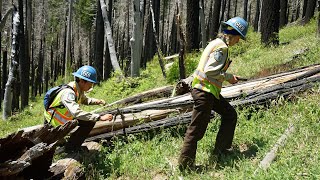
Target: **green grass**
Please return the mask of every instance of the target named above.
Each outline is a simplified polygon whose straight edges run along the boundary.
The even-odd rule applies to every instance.
[[[219,125],[219,116],[215,117],[210,124],[204,138],[199,142],[196,163],[201,166],[201,170],[184,173],[177,171],[177,159],[183,140],[186,126],[180,126],[149,133],[142,133],[135,136],[131,135],[126,139],[113,139],[114,147],[105,146],[102,152],[91,157],[86,157],[84,164],[88,179],[149,179],[156,178],[177,179],[182,176],[186,179],[320,179],[320,156],[318,152],[320,145],[320,133],[319,129],[320,123],[320,110],[319,106],[320,96],[320,85],[313,89],[295,96],[291,101],[286,101],[281,98],[270,103],[270,107],[248,107],[237,110],[239,117],[234,142],[235,154],[225,158],[220,162],[209,162],[209,157]],[[304,26],[291,26],[280,30],[280,46],[268,48],[260,45],[260,35],[250,29],[248,39],[231,48],[231,57],[233,61],[230,71],[241,76],[254,78],[320,62],[320,48],[317,44],[319,40],[315,38],[316,28],[316,21]],[[168,79],[163,79],[157,58],[147,64],[146,70],[141,71],[141,76],[137,78],[127,78],[123,80],[118,79],[117,75],[96,87],[88,96],[105,99],[109,103],[149,89],[175,83],[178,79],[178,66],[176,57],[174,64],[167,72]],[[0,137],[4,137],[20,128],[41,124],[43,119],[42,97],[38,97],[22,112],[14,115],[7,121],[0,121]],[[295,124],[295,131],[287,140],[285,146],[280,148],[276,159],[268,170],[264,171],[258,168],[259,163],[276,142],[288,126],[290,122]],[[194,52],[186,56],[186,68],[188,76],[196,68],[201,52]],[[306,48],[310,49],[307,52],[293,59],[295,52]],[[92,110],[100,106],[82,106],[86,110]]]

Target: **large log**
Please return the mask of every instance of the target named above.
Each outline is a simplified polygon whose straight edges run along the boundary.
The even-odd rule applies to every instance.
[[[269,98],[277,97],[281,91],[283,96],[291,94],[290,86],[293,86],[295,82],[300,84],[305,82],[296,80],[318,73],[320,70],[320,64],[317,65],[313,65],[270,76],[251,80],[234,85],[222,88],[221,94],[230,101],[234,101],[234,103],[247,104],[253,103],[257,104],[259,102],[264,104]],[[186,112],[190,111],[193,105],[193,101],[189,93],[179,96],[143,103],[121,108],[111,110],[100,113],[101,114],[111,113],[115,115],[120,114],[124,114],[124,122],[119,116],[112,122],[98,122],[90,134],[91,136],[110,131],[114,131],[122,128],[131,126],[139,122],[147,122],[156,120],[162,118],[164,118],[169,114],[173,112]],[[297,87],[296,90],[310,88],[309,84],[304,86]],[[260,98],[256,99],[253,97],[260,93]],[[314,80],[309,79],[305,81],[317,81],[317,75]],[[274,91],[278,88],[284,88],[283,90]],[[292,82],[292,83],[285,86],[286,82]],[[234,100],[239,99],[238,102]],[[172,109],[169,112],[168,109]],[[153,116],[152,113],[156,113]]]
[[[130,103],[136,104],[137,102],[141,103],[143,99],[149,98],[162,97],[168,97],[171,93],[173,89],[173,86],[165,86],[163,87],[157,88],[140,93],[124,99],[119,100],[115,102],[102,107],[94,110],[94,111],[91,112],[98,112],[108,107],[115,105],[126,105]]]
[[[57,161],[50,166],[49,172],[51,172],[51,175],[49,179],[84,179],[85,172],[81,162],[85,154],[86,157],[93,155],[101,150],[101,145],[95,142],[87,142],[82,144],[82,146],[87,148],[88,150],[89,151],[77,152],[69,154],[64,158]]]
[[[320,82],[320,73],[309,78],[304,79],[296,81],[284,83],[271,88],[269,88],[250,94],[243,99],[234,100],[230,102],[231,105],[237,107],[237,106],[256,105],[266,104],[272,100],[276,99],[280,96],[285,98],[296,93],[312,88],[314,86],[314,82]],[[98,141],[104,139],[109,139],[115,136],[120,136],[129,134],[133,134],[141,132],[145,132],[161,128],[165,128],[180,125],[188,124],[191,120],[191,112],[178,115],[175,117],[162,119],[155,121],[123,129],[124,130],[119,130],[106,133],[87,138],[87,141]]]
[[[56,146],[59,140],[69,133],[73,129],[77,126],[77,121],[71,121],[62,126],[54,128],[47,125],[43,126],[39,129],[27,132],[21,130],[15,133],[9,135],[5,138],[0,139],[0,179],[5,178],[10,178],[14,179],[18,178],[33,179],[41,179],[45,178],[48,174],[48,170],[52,160]]]

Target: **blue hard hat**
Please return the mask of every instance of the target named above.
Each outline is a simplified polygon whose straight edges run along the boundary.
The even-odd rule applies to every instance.
[[[74,76],[82,79],[93,83],[97,83],[97,73],[95,69],[91,66],[86,65],[81,67],[75,72],[71,74],[75,75]]]
[[[239,17],[235,17],[230,19],[226,22],[222,22],[222,30],[223,30],[227,29],[228,26],[232,27],[235,30],[241,35],[242,39],[245,39],[246,37],[246,36],[248,29],[248,25],[247,20],[246,22],[243,18]]]

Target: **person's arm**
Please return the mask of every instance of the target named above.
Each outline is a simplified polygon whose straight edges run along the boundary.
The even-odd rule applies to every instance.
[[[99,114],[87,112],[82,110],[79,105],[76,101],[76,96],[74,92],[72,90],[66,89],[64,93],[62,94],[61,99],[62,104],[64,105],[75,119],[91,121],[106,120],[112,120],[112,115],[110,114],[108,114],[101,116]]]
[[[222,82],[223,81],[227,80],[228,81],[232,79],[234,75],[230,73],[224,72],[223,69],[225,65],[228,55],[227,48],[221,48],[217,50],[212,52],[209,56],[209,58],[204,69],[205,72],[208,77],[216,79]]]
[[[84,94],[79,98],[81,99],[81,103],[83,104],[90,105],[97,105],[101,104],[104,105],[107,103],[102,99],[98,99],[89,97]]]

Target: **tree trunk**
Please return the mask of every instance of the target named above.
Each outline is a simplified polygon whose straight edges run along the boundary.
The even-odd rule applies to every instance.
[[[3,56],[2,60],[3,58],[2,69],[2,80],[0,96],[1,100],[3,100],[5,91],[5,87],[6,87],[5,85],[7,81],[7,61],[8,63],[7,55],[7,51],[6,48],[3,52]]]
[[[23,4],[23,0],[19,0],[19,12],[20,16],[19,33],[19,66],[19,70],[21,85],[20,91],[21,95],[21,109],[23,109],[28,105],[29,95],[29,82],[30,68],[30,64],[29,60],[26,55],[26,48],[25,39],[27,36],[24,32],[24,21]]]
[[[261,42],[267,46],[272,45],[279,45],[279,18],[280,2],[277,0],[263,0],[262,10],[261,15]]]
[[[104,25],[102,13],[102,5],[100,1],[101,0],[97,0],[97,4],[96,23],[95,39],[95,46],[94,51],[95,57],[94,62],[93,64],[97,71],[97,75],[98,81],[102,80],[103,72],[103,61],[104,43],[104,33],[105,33],[104,29]]]
[[[131,77],[136,77],[140,76],[141,53],[142,51],[142,37],[143,39],[142,30],[142,9],[140,5],[141,4],[140,1],[142,0],[134,0],[133,4],[134,14],[134,18],[133,29],[132,38],[130,39],[131,45]]]
[[[280,0],[280,23],[279,27],[281,28],[285,26],[287,23],[287,10],[288,0]]]
[[[176,33],[172,33],[170,34],[169,49],[169,54],[174,54],[178,52],[178,48],[177,35]],[[171,25],[171,31],[169,32],[177,32],[176,25],[177,21],[176,23],[176,18],[174,15],[173,18]]]
[[[178,1],[177,4],[177,12],[176,16],[177,20],[176,19],[177,25],[177,34],[179,41],[180,45],[179,58],[179,74],[180,79],[185,79],[186,76],[185,71],[184,59],[185,49],[185,41],[181,26],[181,10],[180,1]]]
[[[231,4],[231,0],[228,0],[227,3],[227,9],[226,18],[227,20],[230,19],[230,10]]]
[[[226,0],[222,0],[221,10],[220,21],[220,22],[225,21],[225,15],[224,17],[225,13],[226,5]],[[218,30],[220,26],[221,25],[219,25]]]
[[[73,4],[73,0],[69,0],[68,17],[67,23],[66,38],[66,43],[65,58],[64,56],[65,62],[65,67],[64,82],[67,83],[70,81],[71,81],[71,75],[72,71],[71,64],[71,40],[72,24]]]
[[[119,71],[121,73],[121,77],[122,75],[121,68],[120,67],[117,59],[115,47],[112,35],[112,30],[110,24],[108,20],[106,9],[106,5],[103,0],[100,0],[102,15],[104,22],[104,29],[107,36],[109,52],[111,61],[111,63],[115,71]]]
[[[0,110],[2,106],[2,75],[1,71],[2,73],[1,62],[0,65],[0,89],[1,87],[0,94]],[[2,49],[2,38],[1,31],[2,27],[0,30],[0,48],[1,46],[0,53],[0,59],[1,61]],[[0,24],[2,21],[1,21],[2,19],[2,0],[0,0],[0,22],[1,20]]]
[[[308,23],[314,15],[314,13],[316,6],[317,0],[308,0],[308,3],[305,16],[303,23],[304,25]]]
[[[317,37],[320,38],[320,0],[318,0],[318,18],[317,16],[318,22],[318,26],[317,33]]]
[[[4,96],[3,109],[3,119],[6,120],[11,116],[12,110],[12,100],[13,96],[12,92],[12,88],[16,82],[15,81],[17,75],[13,73],[17,71],[18,65],[18,56],[17,52],[19,47],[18,46],[18,36],[17,38],[18,32],[18,27],[20,22],[19,19],[19,14],[16,7],[15,6],[13,11],[12,26],[12,38],[11,57],[11,61],[9,71],[8,80],[6,84]]]
[[[205,19],[205,7],[204,0],[201,0],[200,3],[201,3],[200,10],[200,19],[201,29],[202,47],[204,49],[206,47],[207,43],[206,29],[205,26],[206,28]]]
[[[152,0],[150,0],[150,6],[151,16],[153,31],[155,42],[157,49],[158,59],[160,67],[162,71],[163,77],[166,78],[166,72],[165,74],[164,64],[162,59],[162,55],[159,44],[158,39],[157,33],[158,34],[156,29],[155,20],[154,12],[153,11]]]
[[[260,10],[260,0],[257,0],[256,3],[256,11],[255,16],[254,23],[253,27],[254,25],[254,31],[257,32],[258,30],[259,24]]]
[[[243,19],[246,20],[248,19],[247,13],[248,9],[248,0],[244,0],[243,3]]]
[[[238,16],[237,15],[237,0],[235,0],[234,3],[234,17]],[[257,0],[257,1],[258,1],[259,0]]]
[[[304,18],[306,14],[307,7],[308,3],[308,0],[303,0],[303,9],[302,18]]]
[[[187,12],[186,31],[186,50],[187,52],[191,52],[191,50],[194,50],[199,48],[198,29],[199,31],[199,0],[187,0]]]
[[[221,0],[214,0],[214,6],[212,14],[212,23],[210,27],[209,36],[214,38],[211,39],[214,39],[217,35],[219,30],[220,24],[219,18],[220,16],[221,4]]]

